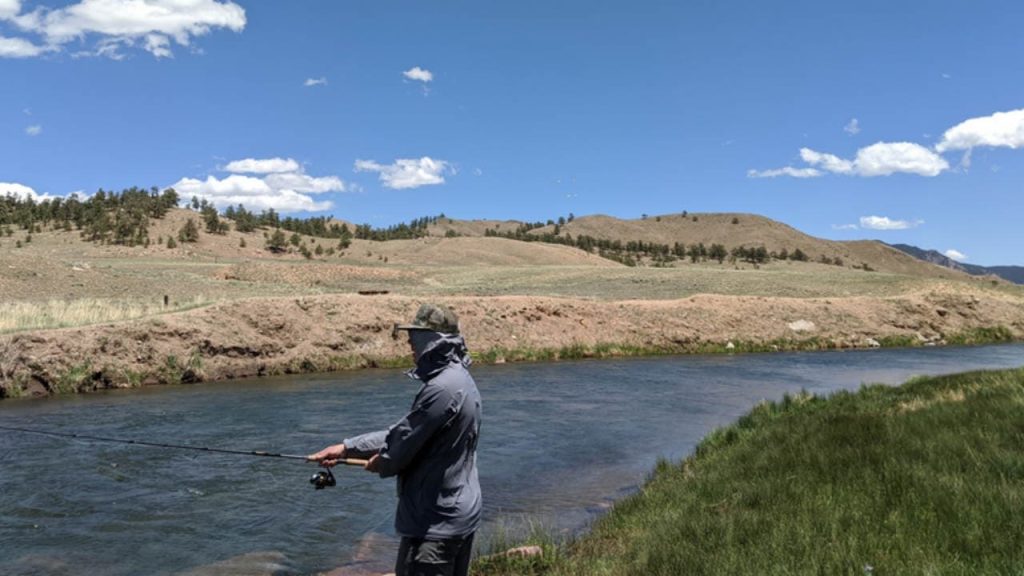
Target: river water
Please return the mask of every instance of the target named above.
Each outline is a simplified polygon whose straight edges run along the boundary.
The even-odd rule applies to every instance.
[[[308,574],[348,565],[353,571],[389,568],[395,545],[391,524],[396,500],[394,483],[349,466],[336,469],[338,487],[315,492],[307,481],[316,468],[303,462],[89,442],[0,431],[0,574]],[[981,347],[669,357],[473,367],[484,401],[484,422],[479,455],[486,521],[480,541],[499,533],[514,536],[535,526],[556,535],[576,533],[614,501],[636,490],[659,458],[682,459],[709,432],[736,419],[760,401],[803,390],[820,394],[876,382],[896,385],[912,376],[1024,365],[1024,344]],[[418,386],[396,370],[368,371],[111,392],[65,398],[0,402],[0,425],[196,446],[306,454],[354,433],[385,427],[404,413]]]

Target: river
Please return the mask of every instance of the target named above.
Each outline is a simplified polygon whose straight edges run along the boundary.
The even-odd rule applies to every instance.
[[[83,441],[0,431],[0,574],[309,574],[344,566],[368,570],[390,566],[395,544],[391,526],[395,502],[395,484],[353,467],[336,468],[337,487],[315,491],[307,481],[316,468],[303,462]],[[557,535],[578,532],[611,503],[637,489],[659,458],[682,459],[709,432],[740,417],[759,401],[803,390],[821,394],[871,383],[897,384],[912,376],[1024,366],[1024,345],[745,355],[686,356],[473,367],[484,401],[484,421],[479,456],[486,522],[479,541],[500,533],[518,534],[534,525]],[[347,435],[384,427],[403,414],[418,386],[395,369],[119,391],[51,399],[0,402],[0,425],[197,446],[307,454]]]

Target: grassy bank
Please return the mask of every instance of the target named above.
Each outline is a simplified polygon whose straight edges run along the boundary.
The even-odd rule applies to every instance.
[[[661,463],[641,492],[615,506],[584,538],[559,548],[547,543],[544,559],[492,559],[477,562],[476,574],[613,575],[758,574],[1024,574],[1024,369],[916,379],[899,387],[869,386],[855,393],[839,393],[828,398],[798,395],[773,404],[762,404],[732,426],[714,432],[681,464]]]

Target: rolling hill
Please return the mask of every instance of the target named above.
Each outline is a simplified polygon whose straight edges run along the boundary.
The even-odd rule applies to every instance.
[[[558,238],[588,236],[601,240],[638,241],[673,246],[676,242],[688,245],[702,243],[706,245],[721,244],[730,249],[741,246],[750,248],[763,247],[770,252],[802,250],[814,262],[823,257],[833,260],[839,258],[846,267],[867,267],[873,270],[906,275],[964,279],[964,272],[923,261],[878,241],[868,240],[844,242],[821,239],[806,234],[786,224],[758,215],[738,213],[679,213],[636,219],[621,219],[605,215],[597,215],[578,217],[562,225],[549,225],[532,229],[529,233],[538,237],[557,232]],[[441,236],[450,232],[461,235],[482,236],[488,228],[499,233],[514,231],[522,222],[488,220],[462,221],[445,218],[430,227],[431,234]]]

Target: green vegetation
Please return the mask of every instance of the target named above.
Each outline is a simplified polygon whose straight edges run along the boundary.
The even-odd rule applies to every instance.
[[[1013,334],[1006,326],[997,326],[990,328],[975,328],[962,333],[952,335],[946,339],[949,344],[960,345],[970,345],[1003,342],[1010,342],[1014,340]]]
[[[96,243],[134,246],[148,244],[149,218],[159,219],[164,217],[169,209],[179,206],[180,197],[173,188],[163,190],[153,187],[147,190],[133,186],[118,193],[101,189],[85,200],[77,195],[40,201],[11,194],[0,196],[0,223],[6,236],[13,235],[13,225],[29,232],[24,243],[31,242],[33,232],[41,232],[44,227],[69,231],[75,229],[80,230],[81,239]],[[417,238],[427,235],[427,227],[438,222],[444,215],[414,219],[410,223],[375,229],[368,224],[357,226],[354,235],[347,225],[331,221],[334,217],[282,218],[272,208],[255,215],[240,204],[225,208],[223,217],[233,221],[238,232],[251,232],[259,228],[273,228],[303,235],[339,239],[339,249],[347,248],[353,237],[371,240],[388,240]],[[230,223],[223,220],[215,206],[206,200],[194,197],[184,206],[200,213],[207,233],[222,235],[230,230]],[[179,233],[178,242],[194,242],[198,240],[199,228],[192,220]]]
[[[914,379],[900,387],[874,385],[824,398],[801,394],[760,405],[733,425],[711,433],[681,465],[662,461],[641,491],[615,506],[585,537],[556,549],[547,544],[545,559],[491,557],[478,560],[475,574],[492,575],[857,574],[1020,574],[1024,542],[1024,451],[1024,369]]]
[[[354,238],[359,239],[379,241],[420,238],[428,235],[428,225],[437,223],[441,219],[445,218],[444,214],[432,217],[424,217],[412,220],[407,224],[403,223],[385,228],[373,228],[368,224],[357,225],[355,229]]]
[[[161,192],[155,187],[148,190],[133,187],[118,193],[101,190],[84,201],[74,194],[68,198],[56,198],[37,202],[31,198],[20,198],[10,194],[0,198],[0,224],[5,225],[5,233],[10,237],[13,224],[28,232],[26,243],[31,241],[31,233],[42,231],[43,227],[49,226],[55,229],[79,230],[82,239],[94,242],[132,246],[145,244],[148,240],[148,226],[150,218],[162,218],[167,210],[177,205],[178,197],[173,188]]]
[[[558,223],[553,224],[550,220],[545,224],[540,222],[520,224],[515,230],[505,231],[488,228],[484,232],[485,237],[499,237],[528,242],[539,242],[571,246],[629,266],[635,266],[647,262],[658,267],[689,258],[691,263],[716,261],[721,265],[727,258],[732,264],[741,261],[753,264],[765,264],[772,260],[808,262],[810,258],[798,248],[791,252],[786,249],[770,252],[763,246],[737,246],[730,250],[720,244],[706,245],[702,242],[688,246],[678,241],[672,245],[653,242],[600,239],[587,235],[572,236],[568,233],[562,234],[561,226],[565,218],[560,218]],[[821,255],[818,262],[843,267],[842,258],[833,258]],[[537,233],[532,232],[544,226],[553,226],[553,232]]]
[[[197,225],[193,219],[189,218],[181,228],[178,233],[178,240],[182,243],[193,243],[198,241],[199,237],[199,230]]]
[[[921,345],[921,340],[915,336],[917,335],[891,335],[887,336],[879,336],[876,340],[880,345],[882,347],[912,347]]]
[[[58,376],[51,384],[53,393],[58,394],[73,394],[78,392],[92,377],[92,368],[90,362],[86,362],[79,365],[72,366],[66,371]]]

